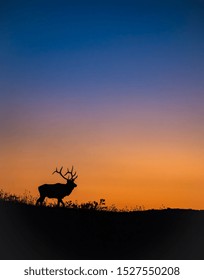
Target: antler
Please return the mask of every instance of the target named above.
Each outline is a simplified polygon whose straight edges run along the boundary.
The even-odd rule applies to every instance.
[[[58,170],[56,167],[56,170],[51,174],[57,173],[61,175],[61,177],[62,177],[66,180],[67,180],[69,179],[64,176],[67,174],[67,173],[64,175],[62,173],[63,165],[58,172]]]
[[[78,176],[75,171],[73,174],[74,167],[73,169],[73,165],[71,170],[70,172],[68,168],[67,171],[64,175],[62,173],[63,165],[58,172],[58,170],[56,167],[56,170],[51,174],[57,173],[61,175],[61,177],[62,177],[66,180],[70,180],[74,181]],[[64,177],[68,174],[72,175],[71,176],[70,178],[70,176],[66,177],[68,178]]]
[[[66,174],[64,176],[68,174],[72,175],[70,176],[72,177],[67,179],[74,181],[78,176],[76,172],[73,173],[74,169],[73,165],[71,170],[71,172],[68,168]]]

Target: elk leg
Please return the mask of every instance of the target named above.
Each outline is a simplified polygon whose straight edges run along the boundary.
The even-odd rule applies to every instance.
[[[40,204],[41,206],[43,202],[45,198],[46,197],[41,197],[40,195],[40,198],[36,201],[36,205]]]
[[[62,206],[63,204],[63,208],[65,206],[64,201],[63,203],[62,199],[58,199],[58,203],[57,206],[59,207],[61,202]]]

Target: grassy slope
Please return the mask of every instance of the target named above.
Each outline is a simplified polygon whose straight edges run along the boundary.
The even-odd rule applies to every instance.
[[[1,245],[0,256],[1,259],[204,259],[204,211],[184,210],[155,210],[131,212],[116,212],[94,211],[79,209],[40,207],[31,206],[17,203],[0,201],[0,219],[1,223],[0,238]]]

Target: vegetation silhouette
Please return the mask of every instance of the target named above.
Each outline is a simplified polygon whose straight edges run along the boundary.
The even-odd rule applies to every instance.
[[[53,184],[45,184],[38,187],[39,193],[40,193],[40,197],[37,200],[36,205],[40,204],[41,205],[42,205],[44,200],[46,197],[51,198],[57,198],[58,200],[58,204],[56,205],[60,206],[60,202],[63,206],[65,206],[64,202],[62,200],[65,196],[69,196],[75,187],[77,187],[77,184],[74,182],[77,178],[78,176],[75,171],[74,173],[74,168],[73,165],[71,170],[67,169],[67,171],[63,176],[62,171],[63,167],[61,167],[59,171],[58,171],[57,167],[56,169],[52,174],[56,173],[60,174],[61,177],[67,181],[66,184],[59,183]],[[69,175],[66,177],[64,176]]]
[[[24,197],[20,197],[0,191],[0,219],[1,223],[0,238],[1,242],[0,259],[73,259],[115,259],[130,259],[134,260],[141,259],[182,259],[186,260],[197,259],[204,259],[204,210],[180,209],[175,209],[165,208],[156,210],[130,211],[110,210],[105,204],[104,198],[97,202],[90,202],[79,204],[71,202],[65,203],[65,207],[59,207],[55,204],[50,204],[39,207],[35,207],[35,199],[28,194]]]

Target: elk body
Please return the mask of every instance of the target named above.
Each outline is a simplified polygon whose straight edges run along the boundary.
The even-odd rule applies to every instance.
[[[36,205],[40,204],[41,205],[46,197],[50,198],[54,198],[58,199],[58,204],[56,205],[60,206],[60,202],[63,206],[65,206],[63,201],[62,200],[64,197],[70,195],[74,188],[77,187],[76,183],[74,182],[78,176],[77,174],[76,176],[76,172],[73,172],[73,166],[70,172],[68,168],[67,171],[63,176],[62,171],[63,167],[60,167],[62,168],[58,171],[56,167],[56,169],[52,174],[56,173],[60,174],[61,177],[67,181],[66,184],[59,183],[53,184],[45,184],[38,187],[39,193],[40,193],[40,197],[37,200]],[[69,175],[66,177],[64,176]]]

